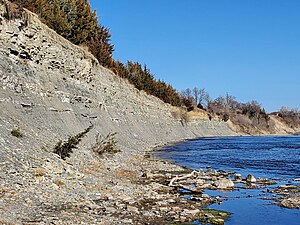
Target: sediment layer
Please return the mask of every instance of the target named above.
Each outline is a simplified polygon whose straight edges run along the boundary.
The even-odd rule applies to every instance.
[[[157,182],[146,182],[146,177],[154,171],[179,171],[183,169],[171,164],[145,158],[146,153],[156,146],[189,138],[208,136],[236,135],[225,122],[211,121],[207,119],[185,120],[181,111],[166,104],[156,98],[136,89],[130,84],[99,65],[96,59],[87,51],[69,42],[41,23],[36,15],[26,11],[18,18],[8,20],[5,4],[0,0],[0,145],[0,223],[25,224],[100,224],[117,224],[136,223],[144,214],[138,206],[146,199],[152,198],[156,199],[163,198],[158,191],[165,188]],[[92,128],[65,162],[52,152],[58,142],[81,132],[92,124]],[[91,149],[96,143],[97,134],[105,135],[116,132],[117,145],[121,152],[114,155],[97,156]],[[149,218],[157,218],[163,213],[156,213],[149,209]],[[13,129],[23,134],[19,138],[12,135]]]

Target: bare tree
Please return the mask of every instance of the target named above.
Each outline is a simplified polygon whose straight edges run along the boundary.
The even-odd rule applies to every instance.
[[[290,109],[285,107],[281,107],[281,108],[278,114],[283,120],[293,128],[294,127],[298,127],[300,124],[300,111],[297,109]]]
[[[233,96],[228,94],[228,93],[227,91],[225,98],[225,106],[230,109],[235,109],[238,102],[235,100],[237,98]]]
[[[202,108],[207,107],[209,101],[211,101],[209,95],[205,90],[206,89],[202,88],[194,87],[192,90],[192,95],[194,102],[195,106],[196,104],[198,108]]]
[[[195,101],[195,105],[199,104],[198,103],[199,93],[200,92],[199,88],[195,87],[192,89],[192,91],[193,97]]]
[[[211,99],[208,93],[209,92],[206,92],[204,88],[201,88],[200,90],[199,88],[198,104],[199,105],[200,105],[206,108],[208,107],[209,102],[211,102]]]
[[[189,100],[193,100],[194,99],[192,95],[192,90],[189,88],[186,89],[181,92],[184,97]]]
[[[212,100],[209,95],[205,90],[206,89],[202,88],[194,87],[192,90],[189,88],[186,89],[181,92],[181,95],[185,98],[192,102],[193,105],[199,107],[197,108],[205,109],[205,108],[207,109]]]
[[[186,91],[187,98],[190,99],[192,98],[192,93],[190,88],[187,88]]]

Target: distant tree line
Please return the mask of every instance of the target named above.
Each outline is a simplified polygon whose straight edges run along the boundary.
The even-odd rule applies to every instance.
[[[300,111],[297,109],[289,109],[285,107],[282,107],[279,111],[279,112],[273,114],[276,114],[280,117],[292,128],[299,127],[300,125]]]
[[[92,10],[88,0],[9,0],[12,2],[37,14],[44,23],[74,44],[88,47],[89,51],[96,57],[101,65],[110,69],[117,75],[127,80],[134,85],[137,89],[142,90],[149,94],[153,95],[174,106],[181,106],[186,107],[188,111],[198,108],[205,110],[209,113],[217,115],[224,121],[230,120],[237,124],[250,124],[267,128],[269,125],[269,116],[261,106],[255,101],[244,103],[237,102],[235,97],[228,94],[219,97],[213,100],[203,88],[188,88],[179,94],[172,86],[160,80],[156,80],[154,76],[146,65],[141,65],[140,63],[129,61],[125,64],[117,60],[113,59],[112,55],[114,50],[114,46],[111,42],[111,35],[109,29],[100,24],[95,11]],[[300,125],[300,112],[297,110],[291,110],[283,108],[276,114],[292,127],[296,125]]]
[[[133,62],[129,61],[125,64],[112,58],[112,54],[114,50],[114,46],[111,42],[111,35],[109,29],[100,24],[95,11],[92,10],[88,0],[9,0],[12,2],[37,14],[44,23],[68,40],[77,45],[82,45],[88,47],[89,51],[96,57],[101,65],[110,69],[119,76],[126,79],[138,89],[146,92],[159,98],[165,102],[175,106],[187,106],[191,105],[190,99],[185,99],[170,85],[160,80],[156,80],[154,76],[146,66],[143,66],[137,62]]]
[[[270,123],[269,125],[270,117],[266,112],[264,108],[262,108],[260,104],[255,101],[252,101],[245,103],[238,102],[235,97],[227,93],[223,96],[220,96],[213,100],[205,89],[195,87],[191,89],[189,87],[180,93],[185,98],[189,99],[192,103],[191,108],[199,108],[206,111],[212,115],[217,115],[221,120],[226,121],[231,120],[235,124],[241,125],[245,127],[257,127],[261,129],[265,130],[269,129]]]
[[[270,116],[275,115],[281,118],[289,127],[294,128],[300,128],[300,111],[297,109],[289,109],[283,106],[278,112],[274,112],[269,115],[262,106],[258,102],[253,100],[246,103],[242,103],[237,101],[235,97],[227,93],[223,96],[220,96],[215,99],[211,98],[208,92],[206,92],[204,88],[193,87],[195,88],[188,88],[182,91],[181,92],[182,99],[188,99],[190,104],[189,106],[189,110],[197,109],[201,109],[206,111],[210,115],[216,115],[220,119],[224,121],[230,120],[233,124],[237,125],[243,128],[249,129],[256,128],[260,130],[270,131],[275,128],[275,124],[271,120]],[[247,133],[247,129],[243,131]]]

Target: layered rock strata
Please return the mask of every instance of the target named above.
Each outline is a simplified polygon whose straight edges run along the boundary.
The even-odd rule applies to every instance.
[[[139,181],[150,171],[161,170],[181,170],[176,166],[157,161],[150,161],[144,158],[145,153],[155,146],[185,139],[206,136],[236,135],[224,122],[204,120],[187,121],[175,114],[182,113],[156,98],[136,89],[130,84],[99,65],[96,59],[87,51],[69,42],[41,23],[37,16],[27,11],[22,12],[15,16],[10,12],[4,1],[0,0],[0,223],[27,224],[99,224],[100,222],[117,224],[136,223],[129,215],[139,215],[139,209],[133,204],[147,198],[160,198],[159,191],[152,187],[155,183],[141,185]],[[81,132],[92,124],[93,127],[66,161],[53,153],[53,149],[58,142]],[[100,157],[91,150],[95,144],[97,134],[106,135],[111,132],[116,132],[118,147],[121,151],[113,156],[105,155]],[[16,129],[23,137],[15,137],[11,132]],[[125,215],[117,213],[125,210]]]

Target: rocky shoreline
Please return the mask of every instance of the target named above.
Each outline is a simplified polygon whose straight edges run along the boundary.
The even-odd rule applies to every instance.
[[[82,48],[69,42],[42,23],[36,15],[26,10],[16,18],[10,18],[10,13],[5,1],[0,0],[0,171],[0,224],[126,224],[139,223],[140,218],[155,220],[166,213],[148,208],[149,216],[141,206],[146,207],[145,199],[159,198],[160,183],[144,181],[143,175],[151,171],[179,169],[177,166],[148,160],[144,158],[145,152],[158,145],[194,137],[236,135],[234,131],[229,128],[227,123],[214,120],[202,119],[187,121],[181,109],[172,107],[156,98],[136,89],[127,82],[101,66],[91,54]],[[92,149],[96,145],[99,134],[105,137],[110,133],[116,133],[117,146],[122,152],[112,155],[97,155]],[[66,160],[62,160],[54,151],[55,146],[83,132],[92,125],[93,129],[89,131]]]
[[[165,224],[188,223],[197,220],[204,223],[217,224],[222,224],[230,217],[230,212],[215,211],[205,208],[214,203],[221,204],[226,200],[219,197],[214,197],[204,193],[206,190],[233,191],[236,189],[267,189],[272,198],[262,197],[265,200],[271,201],[279,207],[295,208],[299,208],[299,194],[295,191],[299,190],[299,186],[285,185],[276,186],[276,181],[264,178],[255,178],[252,174],[242,179],[241,175],[231,171],[217,171],[209,168],[206,170],[193,171],[147,155],[140,165],[143,169],[143,172],[139,178],[133,182],[139,185],[148,194],[134,196],[131,201],[125,201],[120,210],[123,219],[133,224]],[[255,197],[249,195],[247,198]]]
[[[70,161],[63,161],[52,158],[53,154],[48,157],[42,165],[13,167],[9,169],[4,169],[8,165],[1,164],[1,172],[0,177],[2,181],[0,188],[0,224],[164,224],[180,222],[189,222],[199,218],[222,220],[218,217],[227,217],[226,212],[215,217],[208,212],[201,211],[199,208],[213,203],[217,200],[200,192],[197,198],[185,198],[183,192],[169,185],[171,178],[190,172],[181,167],[160,160],[139,156],[131,156],[129,160],[119,161],[118,157],[125,153],[121,153],[114,156],[107,155],[97,159],[88,161],[88,166],[82,165],[76,168]]]
[[[167,172],[165,171],[157,171],[147,176],[149,182],[155,182],[160,184],[162,189],[165,188],[173,195],[167,195],[171,199],[175,198],[176,195],[181,197],[175,201],[187,203],[188,204],[179,204],[181,209],[180,211],[174,212],[172,207],[166,207],[169,209],[167,215],[176,215],[176,217],[172,217],[173,222],[187,223],[197,220],[204,223],[217,224],[222,224],[230,217],[230,212],[224,212],[209,210],[205,207],[215,203],[220,204],[228,199],[223,199],[218,196],[214,197],[203,193],[207,190],[228,191],[253,189],[261,190],[264,193],[266,189],[269,194],[262,194],[260,199],[271,201],[272,204],[278,205],[278,207],[295,208],[300,208],[300,204],[299,185],[292,185],[288,184],[284,185],[277,185],[276,181],[272,179],[262,178],[256,178],[252,175],[243,178],[241,175],[231,171],[217,171],[209,168],[205,170],[192,171],[185,168],[177,168]],[[248,195],[247,198],[251,198],[255,196]],[[170,221],[170,218],[167,217],[165,221]],[[266,197],[271,195],[273,197]],[[161,163],[166,163],[162,161]]]
[[[220,200],[199,192],[195,198],[186,198],[179,185],[188,186],[174,179],[170,186],[173,178],[188,175],[192,172],[171,163],[149,157],[154,146],[190,138],[209,136],[221,136],[238,135],[225,122],[200,118],[187,121],[181,109],[173,108],[156,98],[136,89],[127,82],[117,77],[110,71],[100,66],[95,58],[85,50],[70,43],[43,24],[35,14],[25,11],[20,18],[8,19],[8,10],[4,1],[0,0],[0,179],[0,224],[24,224],[29,225],[48,224],[160,224],[191,221],[200,218],[221,223],[227,217],[227,213],[202,210],[198,209]],[[98,135],[106,136],[115,132],[120,152],[114,155],[106,154],[99,156],[92,150]],[[56,145],[82,132],[92,125],[93,127],[76,147],[70,157],[63,160],[53,152]],[[288,194],[281,202],[282,205],[298,205]],[[219,176],[204,173],[200,176],[226,177],[226,172],[217,172]],[[210,184],[210,180],[205,180],[201,185]],[[15,130],[19,135],[12,135]]]
[[[300,186],[274,186],[273,180],[255,178],[251,176],[243,178],[238,174],[228,171],[216,171],[212,169],[193,171],[153,157],[150,152],[146,152],[142,155],[129,155],[126,160],[122,160],[128,152],[122,152],[115,155],[105,155],[101,157],[87,158],[87,164],[76,165],[76,161],[68,160],[66,162],[59,159],[51,152],[42,164],[29,167],[24,165],[19,167],[14,166],[9,169],[2,163],[0,164],[1,170],[0,177],[2,181],[0,187],[0,224],[167,224],[186,223],[198,220],[215,224],[223,224],[231,213],[209,210],[205,207],[215,203],[222,204],[226,199],[210,196],[204,193],[205,189],[225,191],[231,191],[235,189],[262,188],[267,186],[270,194],[277,197],[265,198],[281,206],[292,208],[299,208],[299,195],[296,191]]]

